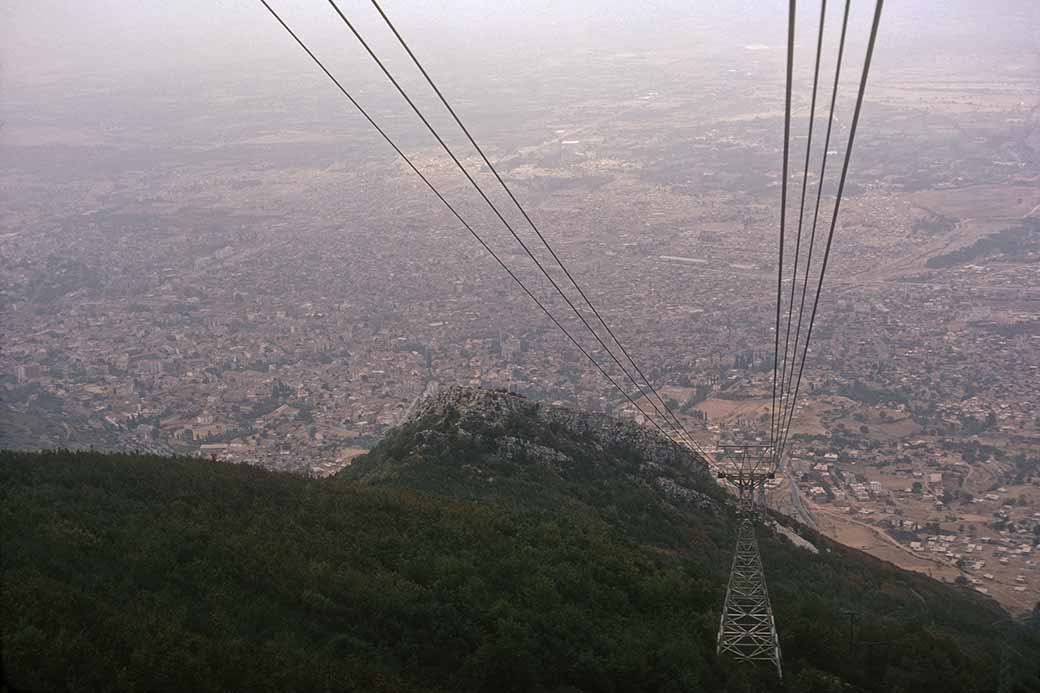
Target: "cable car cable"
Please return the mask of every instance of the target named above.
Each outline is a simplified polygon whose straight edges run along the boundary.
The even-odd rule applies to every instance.
[[[610,383],[666,437],[672,438],[617,382],[599,363],[569,332],[523,282],[490,247],[400,148],[332,74],[310,49],[267,2],[267,0],[258,0],[261,3],[344,95],[412,170],[467,230],[578,349],[607,379]]]
[[[853,116],[850,128],[849,138],[837,191],[815,296],[792,402],[796,402],[807,354],[821,295],[838,215],[842,198],[860,115],[881,16],[884,0],[876,0],[876,4]],[[781,444],[781,455],[786,444],[790,426],[789,422]]]
[[[336,13],[416,114],[474,188],[542,273],[600,345],[640,393],[669,425],[675,426],[651,398],[647,396],[643,389],[625,366],[616,356],[547,270],[480,186],[392,74],[341,10],[334,0],[327,0]],[[676,432],[682,437],[683,432],[676,427]]]
[[[648,388],[655,396],[667,413],[692,441],[692,436],[664,400],[608,324],[535,223],[474,137],[444,95],[381,6],[377,0],[371,0],[373,5],[406,52],[486,165],[548,251],[589,308]]]

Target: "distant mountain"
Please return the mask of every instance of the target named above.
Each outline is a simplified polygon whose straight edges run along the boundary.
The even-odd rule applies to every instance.
[[[769,525],[758,532],[786,665],[782,685],[771,670],[718,661],[713,650],[735,532],[734,507],[696,459],[683,449],[633,424],[529,401],[506,393],[450,388],[421,401],[408,421],[336,478],[317,480],[201,460],[74,453],[0,453],[3,665],[7,681],[17,690],[170,690],[595,691],[994,691],[1000,684],[1002,656],[1018,690],[1036,690],[1040,634],[1013,622],[993,600],[904,571],[791,524],[781,532]],[[857,614],[850,646],[849,612]]]

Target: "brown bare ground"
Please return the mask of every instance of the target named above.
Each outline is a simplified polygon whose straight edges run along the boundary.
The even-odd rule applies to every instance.
[[[697,405],[696,409],[705,413],[710,423],[729,423],[739,418],[756,419],[763,414],[769,414],[772,400],[762,399],[729,400],[721,399],[709,399]]]
[[[953,581],[960,573],[956,568],[944,565],[916,555],[900,545],[880,530],[859,522],[835,512],[814,507],[819,519],[820,530],[842,544],[865,551],[876,557],[888,561],[901,568],[927,574],[937,579],[948,581]]]

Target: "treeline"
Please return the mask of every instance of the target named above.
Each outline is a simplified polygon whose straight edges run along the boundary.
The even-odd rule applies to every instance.
[[[947,253],[929,258],[926,262],[926,266],[934,269],[945,268],[970,262],[974,260],[996,255],[1003,255],[1012,260],[1023,260],[1026,254],[1040,250],[1040,221],[1029,219],[1020,227],[1005,229],[978,239],[972,244]]]
[[[880,387],[873,386],[855,379],[851,384],[837,388],[837,393],[850,399],[872,405],[892,403],[909,405],[910,401],[905,393]]]

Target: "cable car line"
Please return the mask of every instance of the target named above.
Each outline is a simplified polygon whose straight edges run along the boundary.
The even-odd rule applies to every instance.
[[[847,146],[833,210],[826,244],[805,343],[793,396],[791,410],[793,413],[793,404],[796,402],[807,353],[821,294],[839,211],[856,134],[867,82],[884,0],[876,0],[875,10],[867,47]],[[789,423],[781,445],[786,445]]]
[[[771,443],[775,445],[778,438],[777,393],[779,357],[780,314],[781,310],[784,249],[785,239],[789,154],[792,80],[794,53],[794,36],[796,5],[796,0],[789,0],[787,48],[784,136],[783,151],[779,245],[776,315],[774,333],[774,359],[772,393],[772,403],[770,423]]]
[[[483,239],[420,170],[339,81],[271,6],[266,0],[258,0],[351,103],[453,215],[520,287],[609,382],[666,437],[671,438],[670,434],[633,399],[599,363],[572,335]],[[710,460],[705,459],[710,465]]]
[[[783,361],[784,367],[781,371],[779,413],[781,426],[785,419],[785,402],[788,398],[785,394],[785,385],[787,390],[791,388],[787,376],[788,353],[790,344],[791,329],[799,262],[811,152],[814,130],[817,95],[822,47],[825,23],[827,0],[821,0],[821,6],[814,72],[806,150],[803,172],[792,277],[792,282],[788,306]],[[774,447],[774,456],[772,466],[774,472],[780,463]],[[791,362],[791,377],[793,377],[794,358]],[[806,273],[810,269],[807,264]]]
[[[778,257],[777,303],[774,327],[774,357],[769,439],[775,451],[770,466],[775,471],[786,448],[818,310],[861,111],[884,0],[877,0],[848,140],[804,344],[801,337],[819,218],[851,2],[846,0],[819,181],[813,215],[793,348],[790,338],[798,276],[812,146],[827,0],[821,0],[821,7],[806,150],[793,267],[783,352],[779,348],[784,293],[782,284],[787,226],[787,198],[790,168],[791,110],[796,0],[789,0],[788,43],[786,71],[780,234]],[[711,466],[711,460],[655,388],[538,227],[377,1],[371,2],[486,165],[612,341],[644,384],[640,383],[513,227],[333,0],[328,2],[470,183],[580,321],[638,392],[629,394],[588,349],[587,350],[476,231],[344,87],[265,0],[259,0],[268,11],[478,242],[625,399],[665,436],[684,443]],[[673,431],[674,436],[636,400],[644,398]]]
[[[777,265],[777,307],[776,324],[773,329],[773,405],[770,411],[770,443],[775,446],[779,435],[780,421],[777,415],[777,387],[779,383],[778,371],[780,364],[780,307],[783,295],[783,267],[784,233],[787,227],[787,168],[790,149],[790,97],[791,77],[795,67],[795,10],[796,0],[789,0],[787,7],[787,80],[784,92],[783,135],[783,167],[780,183],[780,247]],[[755,461],[755,472],[760,461]]]
[[[802,329],[810,270],[812,261],[824,181],[826,175],[828,155],[832,131],[835,120],[835,108],[840,79],[851,0],[846,0],[838,47],[832,93],[820,172],[813,215],[809,246],[801,294],[794,348],[795,358],[792,359],[791,370],[791,378],[793,379]],[[788,408],[788,415],[785,429],[789,429],[793,418],[794,409],[793,402]],[[778,450],[777,465],[779,465],[780,459]]]
[[[460,117],[448,101],[377,0],[370,1],[413,62],[494,176],[563,272],[613,341],[670,417],[683,431],[687,439],[696,444],[689,432],[667,404],[608,324],[535,223],[521,203],[462,121]]]
[[[473,187],[554,288],[561,296],[573,312],[643,397],[645,397],[658,414],[674,428],[680,437],[688,436],[685,430],[677,427],[645,391],[628,369],[617,357],[606,343],[535,255],[494,203],[488,196],[436,130],[360,33],[341,10],[334,0],[328,0],[332,8],[416,114]],[[688,443],[696,450],[697,445],[691,438]]]

